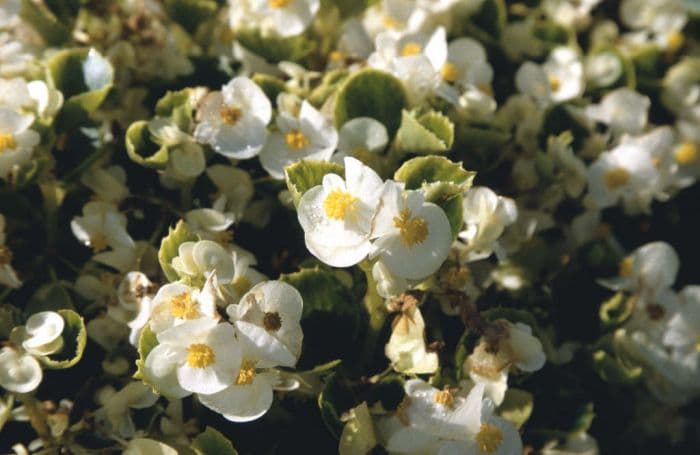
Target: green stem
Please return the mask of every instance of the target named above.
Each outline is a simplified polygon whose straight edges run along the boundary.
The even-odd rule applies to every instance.
[[[363,299],[363,303],[369,315],[368,330],[365,339],[363,357],[366,361],[371,362],[376,352],[378,340],[388,313],[386,309],[384,298],[379,295],[376,289],[377,284],[373,277],[371,263],[367,262],[360,263],[360,267],[365,273],[367,284],[367,289],[365,297]]]
[[[193,181],[191,182],[183,183],[180,187],[180,208],[184,213],[190,209],[192,202],[192,193]]]
[[[53,440],[47,421],[47,416],[40,402],[31,394],[21,394],[17,397],[24,403],[24,407],[29,419],[31,425],[43,442],[44,440],[45,447],[50,446]]]

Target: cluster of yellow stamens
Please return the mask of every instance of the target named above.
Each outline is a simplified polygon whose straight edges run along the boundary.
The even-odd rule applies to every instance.
[[[500,429],[494,425],[490,424],[482,424],[479,431],[475,437],[477,445],[482,452],[489,453],[493,453],[497,451],[503,440],[503,435]]]
[[[293,130],[285,133],[285,141],[288,147],[294,150],[298,150],[302,149],[307,146],[309,142],[308,138],[304,134],[304,133],[298,130]]]
[[[692,164],[696,162],[698,158],[698,151],[697,146],[693,143],[689,142],[685,142],[676,149],[674,153],[674,157],[677,162],[682,165],[688,165]]]
[[[395,227],[399,229],[402,243],[406,246],[410,247],[424,242],[428,235],[428,225],[425,219],[418,217],[413,217],[411,211],[408,209],[402,209],[398,217],[394,217],[393,220]]]
[[[608,170],[604,175],[604,180],[605,184],[610,190],[614,190],[624,186],[629,182],[631,177],[629,172],[626,169],[619,167]]]
[[[452,409],[454,406],[455,399],[453,393],[446,386],[443,390],[436,391],[433,397],[434,402],[439,404],[447,408]]]
[[[413,56],[418,54],[422,52],[422,47],[420,44],[413,42],[409,42],[405,44],[401,50],[400,55],[403,57]]]
[[[243,113],[241,109],[237,107],[229,106],[222,106],[219,112],[221,120],[224,124],[232,126],[238,123],[242,117]]]
[[[14,149],[17,145],[16,141],[13,135],[11,134],[0,134],[0,152],[3,152],[7,150]]]
[[[175,317],[181,319],[190,320],[198,318],[200,315],[198,308],[198,303],[194,300],[192,300],[190,292],[185,292],[175,296],[171,300],[171,314]]]
[[[252,384],[254,378],[256,374],[255,365],[256,367],[256,362],[251,360],[243,360],[240,370],[239,374],[235,382],[236,385],[247,385]]]
[[[187,356],[186,360],[188,365],[193,368],[205,368],[214,363],[215,361],[215,355],[213,349],[208,345],[201,343],[196,343],[189,346],[187,350]]]
[[[327,217],[334,220],[344,220],[355,212],[356,206],[357,198],[345,191],[336,188],[335,190],[331,191],[325,199],[323,205]]]

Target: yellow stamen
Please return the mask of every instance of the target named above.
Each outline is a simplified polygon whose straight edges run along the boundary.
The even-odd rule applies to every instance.
[[[13,135],[11,134],[0,134],[0,152],[4,152],[4,151],[16,148],[17,144],[15,139]]]
[[[698,151],[697,146],[693,143],[689,142],[685,142],[676,149],[674,153],[674,157],[677,162],[682,165],[688,165],[692,164],[696,162],[698,158]]]
[[[609,170],[604,174],[604,180],[606,185],[610,190],[614,190],[626,185],[630,180],[631,177],[629,172],[626,169],[617,167]]]
[[[171,315],[177,318],[188,320],[197,319],[200,315],[197,302],[192,300],[190,292],[185,292],[171,298]]]
[[[497,451],[503,440],[503,435],[500,429],[494,425],[490,424],[482,424],[479,431],[475,437],[477,445],[482,452],[489,453],[493,453]]]
[[[263,319],[263,325],[267,332],[277,332],[281,327],[282,323],[281,318],[278,312],[265,312]]]
[[[90,237],[90,246],[93,250],[94,253],[98,253],[105,250],[108,245],[108,241],[105,235],[101,232],[97,232],[97,233]]]
[[[329,55],[329,60],[332,61],[336,62],[340,62],[344,61],[344,56],[342,52],[335,50],[337,51],[332,51]]]
[[[683,33],[679,31],[672,31],[666,36],[667,40],[667,50],[672,53],[674,53],[680,50],[684,44],[685,40]]]
[[[389,16],[384,16],[383,21],[384,26],[388,28],[393,29],[398,28],[399,26],[398,22]]]
[[[434,402],[451,409],[454,407],[454,400],[455,402],[454,396],[450,390],[446,387],[442,390],[436,391],[433,397]]]
[[[293,0],[269,0],[268,2],[270,7],[273,8],[282,8],[288,6],[291,2]]]
[[[325,199],[323,205],[327,217],[334,220],[345,220],[348,215],[353,215],[356,209],[357,198],[347,192],[337,189],[332,191],[331,191]]]
[[[700,352],[700,341],[699,341],[695,344],[695,348],[697,352]]]
[[[232,126],[237,124],[242,117],[243,113],[241,109],[237,107],[227,106],[222,106],[219,112],[221,120],[224,124]]]
[[[299,150],[305,147],[309,142],[306,136],[301,131],[297,130],[293,130],[285,134],[285,140],[288,147],[295,150]]]
[[[455,65],[448,62],[443,65],[441,69],[441,75],[442,79],[448,82],[452,83],[456,81],[459,76],[459,73],[457,68]]]
[[[550,88],[553,91],[558,91],[561,86],[561,80],[556,76],[551,74],[549,75],[548,76],[548,80]]]
[[[425,219],[418,217],[413,217],[409,209],[402,209],[399,217],[394,217],[393,219],[395,227],[399,229],[402,243],[406,246],[412,247],[413,246],[422,243],[428,237],[428,225]]]
[[[400,53],[401,56],[404,57],[413,56],[418,54],[422,52],[422,47],[420,44],[413,42],[407,42],[409,43],[405,44]]]
[[[243,360],[240,370],[239,374],[235,382],[236,385],[251,385],[256,374],[255,367],[257,362],[250,360]]]
[[[197,343],[189,346],[187,350],[188,352],[186,361],[191,368],[205,368],[214,363],[215,359],[215,354],[211,347],[205,344]]]
[[[624,277],[628,277],[632,275],[634,267],[634,262],[632,256],[628,256],[623,259],[619,264],[618,271],[619,276]]]

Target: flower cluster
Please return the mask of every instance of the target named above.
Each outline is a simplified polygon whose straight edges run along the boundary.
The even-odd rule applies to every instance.
[[[217,454],[299,452],[354,454],[501,454],[696,453],[700,397],[700,289],[695,278],[700,157],[700,7],[688,0],[167,0],[7,0],[0,4],[0,431],[0,452]]]

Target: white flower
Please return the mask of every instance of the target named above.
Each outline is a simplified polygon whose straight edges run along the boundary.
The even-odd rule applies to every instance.
[[[27,83],[23,78],[4,79],[0,78],[0,106],[17,111],[19,111],[32,105],[33,101],[30,95]],[[2,14],[0,9],[0,22],[2,19],[1,14]]]
[[[235,272],[232,281],[227,285],[221,286],[220,289],[225,295],[225,300],[230,303],[238,303],[243,295],[251,289],[255,285],[267,279],[267,277],[251,266],[258,264],[257,261],[253,255],[246,251],[234,246],[233,257]]]
[[[517,207],[512,199],[496,195],[493,191],[485,187],[474,187],[465,192],[463,204],[463,215],[465,223],[465,230],[459,233],[458,237],[465,242],[468,252],[468,261],[480,259],[487,257],[497,248],[497,242],[506,227],[514,222],[517,217]]]
[[[179,274],[198,279],[206,279],[211,272],[215,272],[219,282],[224,283],[229,283],[233,279],[235,270],[233,260],[231,254],[218,243],[208,240],[203,240],[195,242],[183,242],[178,248],[178,256],[172,259],[172,266]]]
[[[81,178],[81,182],[95,193],[98,200],[114,204],[118,204],[129,195],[129,189],[126,185],[126,173],[122,167],[117,165],[104,168],[91,169],[82,174]]]
[[[700,286],[686,286],[680,293],[682,302],[678,310],[669,320],[667,329],[663,336],[663,343],[672,349],[673,355],[690,365],[694,365],[695,369],[700,370]]]
[[[233,224],[236,219],[234,213],[225,211],[227,199],[222,194],[213,204],[212,208],[200,208],[191,210],[185,213],[184,217],[189,228],[201,238],[205,239],[216,240],[222,243],[227,243],[231,239],[226,230]]]
[[[485,50],[479,42],[470,38],[459,38],[449,43],[446,60],[438,70],[442,81],[438,94],[452,103],[473,110],[482,103],[487,105],[485,111],[492,112],[495,108],[495,103],[491,96],[492,92],[491,85],[493,74],[493,70],[487,59]]]
[[[130,409],[141,409],[148,408],[154,405],[158,399],[157,395],[153,393],[150,387],[140,382],[132,381],[117,392],[112,394],[105,402],[103,407],[96,411],[95,415],[96,421],[104,420],[111,430],[122,438],[132,438],[136,432],[136,428],[132,419]]]
[[[619,265],[618,277],[598,280],[600,284],[615,291],[624,291],[641,294],[648,297],[652,300],[656,300],[656,296],[661,292],[671,287],[675,281],[680,266],[680,262],[677,253],[668,243],[658,241],[645,244],[623,259]]]
[[[209,318],[188,321],[157,334],[159,343],[147,356],[144,369],[146,379],[157,386],[165,395],[173,398],[186,396],[190,392],[208,394],[220,392],[232,384],[238,375],[242,358],[240,343],[237,338],[235,329],[231,324],[221,323]]]
[[[345,180],[333,173],[326,174],[323,178],[322,184],[308,190],[299,201],[298,218],[305,234],[305,240],[308,250],[322,261],[336,267],[347,267],[358,263],[368,255],[372,248],[369,237],[372,229],[372,220],[377,208],[382,181],[373,170],[354,158],[345,157]]]
[[[418,307],[411,304],[409,308],[402,308],[401,314],[397,316],[392,325],[393,329],[390,338],[385,347],[385,354],[392,363],[394,370],[406,374],[425,374],[434,373],[438,368],[438,355],[434,352],[427,352],[425,340],[425,324],[421,313]]]
[[[250,344],[249,340],[242,338],[241,343],[243,347],[241,367],[233,383],[222,391],[212,394],[198,394],[199,401],[205,406],[219,413],[229,421],[238,422],[247,422],[257,419],[267,412],[273,401],[273,387],[278,381],[278,373],[273,370],[262,370],[257,359],[258,348]]]
[[[388,134],[384,125],[380,122],[370,117],[358,117],[350,120],[343,124],[339,132],[338,151],[333,157],[333,161],[343,164],[343,159],[347,156],[355,157],[364,162],[371,160],[373,154],[377,154],[384,150],[389,141]]]
[[[293,367],[301,353],[303,335],[300,324],[303,305],[302,297],[295,288],[281,281],[266,281],[256,285],[242,297],[240,303],[229,305],[226,310],[232,322],[238,330],[241,338],[246,340],[254,351],[254,357],[259,367],[284,366]]]
[[[6,180],[15,168],[24,164],[30,161],[34,147],[39,144],[40,140],[39,134],[29,128],[34,122],[34,115],[23,115],[18,113],[11,109],[0,107],[0,177]]]
[[[254,188],[252,180],[249,174],[244,170],[231,166],[217,164],[211,166],[206,169],[206,174],[216,187],[220,195],[225,197],[225,206],[227,212],[233,212],[237,220],[242,217],[246,207],[252,198],[254,193]]]
[[[197,113],[198,124],[193,135],[199,142],[208,143],[218,153],[231,159],[248,159],[257,155],[263,147],[267,138],[267,126],[272,116],[272,107],[270,101],[260,87],[247,77],[240,76],[233,79],[223,87],[221,92],[211,92],[205,97],[200,106]]]
[[[676,51],[683,45],[683,36],[681,32],[689,18],[681,1],[673,0],[624,0],[620,6],[620,17],[623,23],[631,28],[647,32],[653,36],[655,41],[665,49]]]
[[[61,91],[55,88],[49,87],[43,80],[35,80],[27,83],[27,88],[34,104],[34,109],[39,118],[46,118],[53,117],[58,111],[62,107],[64,99]]]
[[[273,32],[282,37],[288,37],[301,34],[307,28],[314,18],[320,7],[320,0],[249,0],[250,6],[253,14],[263,18],[261,26],[264,30]]]
[[[483,399],[483,386],[477,385],[471,389],[466,397],[461,396],[448,389],[439,390],[418,379],[413,379],[406,382],[404,387],[408,400],[399,417],[405,424],[394,429],[388,437],[386,448],[389,452],[410,454],[429,453],[452,454],[450,453],[512,455],[522,453],[522,444],[518,432],[512,424],[493,415],[493,404],[488,400]]]
[[[551,19],[566,27],[573,27],[580,28],[590,22],[590,11],[602,1],[600,0],[545,0],[542,5],[545,12]]]
[[[372,276],[376,283],[376,289],[378,294],[382,297],[387,298],[400,295],[403,292],[409,287],[409,282],[405,278],[395,275],[385,263],[380,259],[374,263],[372,270]]]
[[[110,247],[114,249],[132,249],[136,246],[133,240],[126,231],[127,220],[125,215],[119,212],[114,204],[103,202],[88,202],[83,208],[83,216],[74,217],[71,223],[71,229],[76,238],[83,244],[92,248],[95,253],[99,253]]]
[[[200,145],[195,142],[191,136],[181,131],[177,125],[171,120],[157,117],[148,123],[148,128],[153,141],[159,145],[168,147],[169,153],[165,176],[163,177],[176,181],[170,185],[175,187],[179,181],[183,181],[190,180],[200,175],[204,170],[206,166],[206,159],[204,151]]]
[[[29,317],[24,327],[25,337],[22,343],[22,347],[29,353],[35,355],[48,355],[59,351],[63,346],[62,334],[65,324],[63,317],[58,313],[51,311],[45,311],[36,313]]]
[[[634,144],[628,144],[622,143],[610,151],[602,153],[590,167],[588,171],[588,196],[596,208],[604,208],[613,206],[621,199],[627,213],[636,213],[650,210],[649,206],[656,192],[659,181],[659,173],[655,166],[650,153],[647,149]]]
[[[518,70],[515,77],[515,81],[519,91],[529,95],[541,105],[546,106],[552,103],[558,103],[579,97],[584,92],[584,78],[583,65],[576,51],[567,47],[558,47],[551,52],[546,62],[542,66],[529,62],[524,63]]]
[[[260,160],[262,165],[271,176],[277,179],[284,179],[284,168],[288,165],[304,159],[327,161],[329,160],[338,142],[338,134],[331,121],[306,101],[303,101],[297,117],[285,111],[278,113],[276,123],[279,131],[271,133],[265,146],[260,153]]]
[[[9,347],[3,347],[0,351],[0,386],[10,392],[21,393],[27,393],[36,389],[42,381],[43,375],[39,362],[32,356],[28,354],[21,353]]]
[[[422,279],[435,272],[448,256],[452,239],[450,224],[443,210],[435,204],[426,202],[422,191],[404,191],[401,185],[392,181],[387,181],[382,190],[380,208],[375,217],[372,237],[376,239],[374,242],[375,252],[371,255],[380,257],[394,275],[408,279]]]
[[[419,33],[402,35],[392,31],[380,33],[375,40],[375,46],[376,50],[367,60],[369,66],[391,73],[403,82],[410,98],[414,104],[422,102],[425,97],[433,93],[439,86],[441,79],[440,72],[447,59],[447,50],[446,33],[444,27],[439,27],[430,35]]]
[[[606,87],[615,82],[623,75],[623,64],[619,57],[614,52],[603,52],[601,53],[593,54],[586,57],[584,64],[586,79],[587,83],[594,87]]]
[[[212,284],[214,275],[212,273],[201,291],[180,283],[169,283],[160,288],[154,297],[150,305],[151,309],[149,324],[152,331],[158,333],[190,320],[195,320],[201,318],[208,318],[217,319],[215,290]]]
[[[651,103],[648,97],[640,94],[629,88],[623,87],[610,92],[604,96],[599,104],[592,104],[586,107],[585,113],[592,119],[608,125],[613,132],[618,133],[626,133],[635,134],[642,131],[647,122],[648,112]]]

